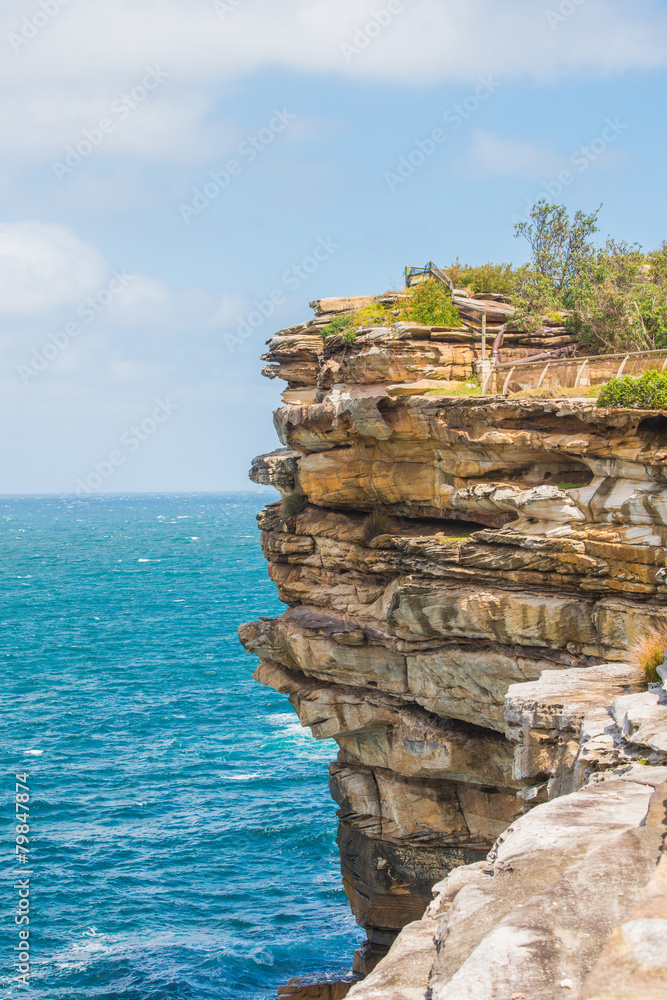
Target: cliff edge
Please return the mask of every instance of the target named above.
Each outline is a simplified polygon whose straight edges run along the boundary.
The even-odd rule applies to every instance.
[[[318,738],[335,738],[340,752],[330,767],[330,790],[338,805],[342,883],[367,940],[353,957],[357,983],[290,983],[280,995],[325,1000],[548,1000],[569,995],[584,1000],[650,1000],[667,995],[667,700],[658,683],[649,686],[635,655],[640,640],[664,635],[667,626],[667,415],[656,411],[598,409],[592,399],[461,396],[456,389],[471,380],[479,353],[469,332],[402,323],[359,331],[355,340],[321,336],[322,327],[355,300],[315,302],[316,318],[270,339],[265,373],[289,382],[274,424],[283,448],[254,460],[251,479],[280,490],[284,501],[269,505],[258,518],[269,571],[288,610],[280,617],[241,626],[241,642],[260,659],[255,678],[287,695],[300,720]],[[535,348],[517,336],[505,350],[520,358]]]

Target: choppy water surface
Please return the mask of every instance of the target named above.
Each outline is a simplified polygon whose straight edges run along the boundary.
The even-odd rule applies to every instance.
[[[335,842],[335,807],[326,790],[327,762],[336,751],[300,728],[285,699],[250,680],[254,662],[237,644],[238,623],[282,611],[259,549],[255,515],[267,497],[255,495],[0,499],[2,708],[3,897],[0,966],[3,996],[103,1000],[229,1000],[273,997],[277,986],[296,973],[345,969],[359,935],[342,892]],[[15,892],[13,888],[14,772],[31,771],[31,907],[32,983],[28,993],[13,988]]]

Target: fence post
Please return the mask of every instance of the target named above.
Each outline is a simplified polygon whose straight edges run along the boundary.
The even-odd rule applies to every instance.
[[[502,395],[506,395],[511,378],[514,372],[516,366],[512,366],[505,381],[502,393]]]
[[[616,377],[620,377],[621,376],[625,366],[630,356],[628,353],[624,358],[616,375]]]
[[[542,385],[545,377],[550,366],[551,362],[547,362],[542,372],[538,382],[537,388],[540,388]]]
[[[576,378],[574,388],[579,388],[580,384],[581,377],[585,369],[588,364],[588,357],[583,363],[579,369]]]

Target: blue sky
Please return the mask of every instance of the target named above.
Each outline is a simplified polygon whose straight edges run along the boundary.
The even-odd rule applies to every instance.
[[[271,416],[283,384],[262,379],[260,358],[267,336],[310,315],[309,300],[330,295],[369,294],[400,286],[404,264],[525,260],[525,247],[513,237],[513,221],[546,192],[573,209],[599,206],[602,232],[653,247],[667,237],[664,201],[667,4],[647,0],[629,5],[613,0],[467,0],[376,0],[200,0],[5,0],[0,18],[0,88],[0,321],[2,440],[0,493],[100,491],[243,490],[251,457],[276,446]],[[270,313],[242,342],[236,334],[257,306]]]

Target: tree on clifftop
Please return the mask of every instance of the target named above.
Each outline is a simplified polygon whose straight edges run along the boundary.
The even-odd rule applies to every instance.
[[[523,221],[515,225],[515,237],[524,237],[531,247],[532,269],[548,283],[556,294],[568,293],[596,253],[590,237],[598,231],[597,221],[601,206],[591,215],[578,210],[571,220],[565,206],[548,204],[543,198],[533,206],[530,215],[531,222]]]

